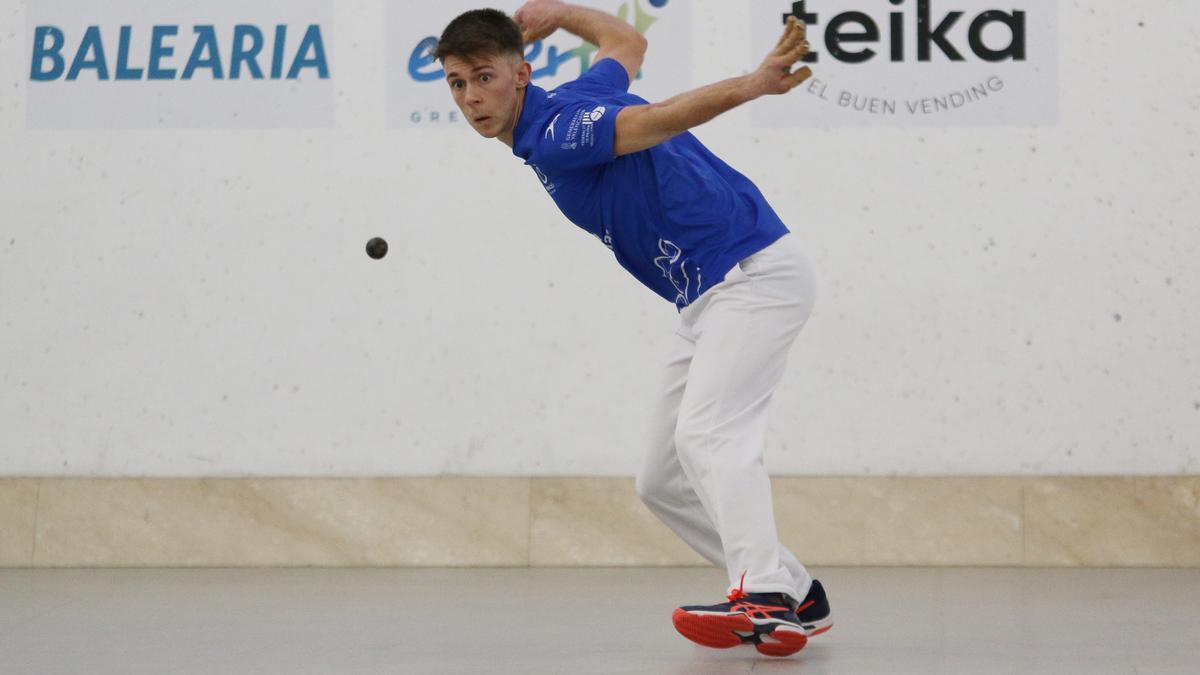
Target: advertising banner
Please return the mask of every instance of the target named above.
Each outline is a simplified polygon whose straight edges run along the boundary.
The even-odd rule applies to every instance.
[[[752,5],[755,64],[760,62],[777,40],[789,14],[806,21],[812,50],[806,60],[815,76],[787,96],[766,98],[752,104],[752,120],[761,125],[837,126],[842,125],[895,125],[1051,124],[1057,121],[1058,0],[803,0],[792,2],[756,0]]]
[[[447,24],[460,14],[481,6],[477,0],[445,0],[437,2],[404,2],[393,0],[387,5],[388,126],[396,128],[408,128],[464,124],[454,104],[440,64],[433,57],[439,35]],[[631,92],[652,101],[668,98],[691,88],[691,7],[687,0],[581,0],[576,3],[618,16],[637,28],[648,39],[650,46],[639,77],[631,86]],[[596,52],[596,46],[561,30],[548,38],[526,47],[526,59],[533,65],[533,83],[547,90],[577,78],[588,69]],[[499,0],[488,5],[511,14],[523,4],[520,0]]]
[[[71,0],[41,0],[26,4],[28,60],[27,126],[34,129],[73,128],[254,128],[331,127],[333,122],[333,89],[331,78],[333,0],[211,0],[201,3],[185,0],[112,0],[100,3]]]

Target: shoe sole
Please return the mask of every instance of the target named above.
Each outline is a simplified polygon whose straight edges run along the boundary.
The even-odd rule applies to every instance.
[[[761,654],[776,657],[785,657],[796,653],[807,645],[807,636],[803,630],[774,622],[757,624],[744,614],[698,614],[676,609],[672,618],[674,626],[681,635],[696,643],[710,648],[725,649],[748,643],[753,644]]]
[[[825,633],[833,627],[833,621],[831,616],[826,616],[828,617],[812,623],[801,623],[807,636],[811,637]]]

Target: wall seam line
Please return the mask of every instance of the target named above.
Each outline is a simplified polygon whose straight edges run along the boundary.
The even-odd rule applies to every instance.
[[[528,569],[533,567],[532,552],[532,544],[534,521],[534,477],[529,477],[526,479],[528,484],[527,525],[527,540],[525,565]]]
[[[1021,493],[1020,527],[1021,537],[1021,563],[1023,567],[1029,567],[1029,563],[1027,555],[1027,544],[1026,540],[1027,534],[1027,521],[1028,517],[1027,506],[1027,493],[1028,479],[1022,478],[1020,485]]]
[[[35,499],[34,520],[31,537],[30,548],[30,557],[29,561],[30,567],[36,567],[37,553],[37,546],[40,511],[40,495],[44,479],[40,478],[35,482]]]

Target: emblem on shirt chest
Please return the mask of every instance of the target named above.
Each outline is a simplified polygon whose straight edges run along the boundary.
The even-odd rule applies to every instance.
[[[565,137],[561,145],[562,149],[571,150],[581,147],[589,148],[595,145],[597,138],[597,133],[594,125],[603,118],[606,112],[605,106],[597,106],[591,110],[582,109],[576,112],[567,126]]]

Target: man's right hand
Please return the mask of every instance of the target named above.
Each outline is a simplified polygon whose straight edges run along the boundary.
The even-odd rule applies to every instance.
[[[529,0],[512,15],[514,20],[522,30],[524,43],[527,45],[547,37],[555,32],[559,27],[557,15],[565,5],[561,0]]]
[[[806,38],[806,25],[794,16],[788,16],[788,24],[776,47],[766,58],[760,67],[750,77],[754,84],[755,93],[759,95],[787,93],[813,75],[811,69],[806,66],[800,68],[793,72],[791,67],[809,53],[809,44]]]

